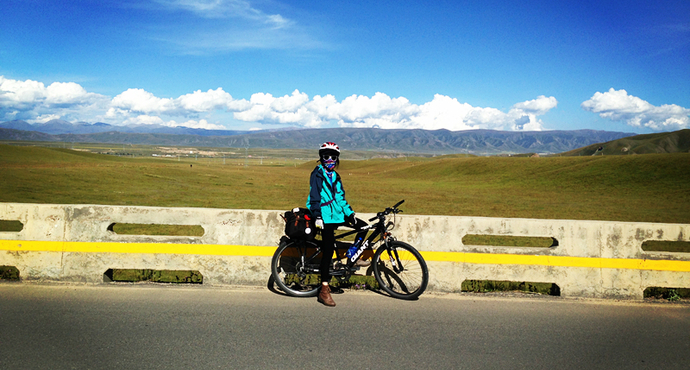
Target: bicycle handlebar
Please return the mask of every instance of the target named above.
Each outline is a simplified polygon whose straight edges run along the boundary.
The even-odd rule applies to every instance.
[[[386,208],[384,212],[378,212],[376,216],[369,219],[369,223],[375,220],[385,216],[391,213],[399,213],[403,211],[396,208],[401,205],[406,200],[402,200],[390,208]]]

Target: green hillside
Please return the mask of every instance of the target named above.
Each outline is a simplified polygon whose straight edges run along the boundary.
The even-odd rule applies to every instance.
[[[615,155],[655,154],[660,153],[686,153],[690,152],[690,129],[686,129],[677,131],[633,136],[602,143],[593,144],[561,154],[567,156]]]
[[[345,156],[338,171],[343,179],[348,199],[357,212],[375,212],[402,199],[406,200],[404,211],[410,214],[421,214],[558,219],[582,219],[682,223],[690,223],[690,153],[627,156],[601,156],[530,158],[446,156],[431,158],[415,157],[348,161]],[[0,145],[0,202],[131,205],[252,209],[289,209],[305,203],[309,177],[315,161],[296,160],[285,150],[283,161],[251,158],[182,158],[122,157],[94,154],[64,149]]]

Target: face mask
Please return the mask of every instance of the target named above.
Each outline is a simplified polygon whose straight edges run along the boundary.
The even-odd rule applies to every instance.
[[[323,165],[326,169],[330,171],[334,169],[336,165],[336,160],[332,159],[328,159],[323,161]]]

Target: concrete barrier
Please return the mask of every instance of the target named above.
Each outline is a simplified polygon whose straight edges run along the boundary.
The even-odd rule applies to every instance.
[[[0,265],[17,266],[23,279],[92,283],[103,283],[105,272],[109,269],[196,270],[202,273],[205,284],[228,284],[265,285],[270,275],[270,259],[285,228],[280,211],[87,205],[60,205],[0,203],[0,220],[21,222],[24,228],[18,232],[0,232]],[[642,299],[646,287],[690,288],[690,253],[644,252],[641,247],[645,240],[690,241],[690,225],[646,223],[439,216],[397,215],[397,228],[392,232],[398,239],[410,243],[422,252],[430,268],[429,291],[458,292],[464,280],[498,280],[554,283],[558,285],[562,296],[628,299]],[[205,230],[202,237],[118,235],[110,227],[117,223],[180,225],[200,225]],[[463,245],[462,238],[468,234],[555,238],[559,245],[549,248],[535,248]],[[370,218],[371,214],[360,214],[359,218]]]

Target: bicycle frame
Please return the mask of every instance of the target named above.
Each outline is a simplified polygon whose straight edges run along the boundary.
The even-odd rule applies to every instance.
[[[341,240],[346,237],[360,232],[374,230],[366,239],[364,239],[353,256],[349,258],[344,266],[346,268],[334,269],[331,273],[332,276],[348,276],[354,271],[356,271],[355,264],[362,256],[364,251],[382,240],[386,245],[391,235],[387,230],[386,224],[384,226],[385,217],[378,217],[379,221],[361,228],[351,230],[334,237],[336,241]],[[310,246],[305,244],[305,248],[316,248],[312,254],[305,258],[304,254],[300,253],[303,257],[301,264],[305,267],[311,265],[314,260],[321,252],[322,246],[316,241],[306,242],[305,243],[314,245]],[[313,263],[313,268],[308,272],[316,273],[320,272],[318,263]]]

